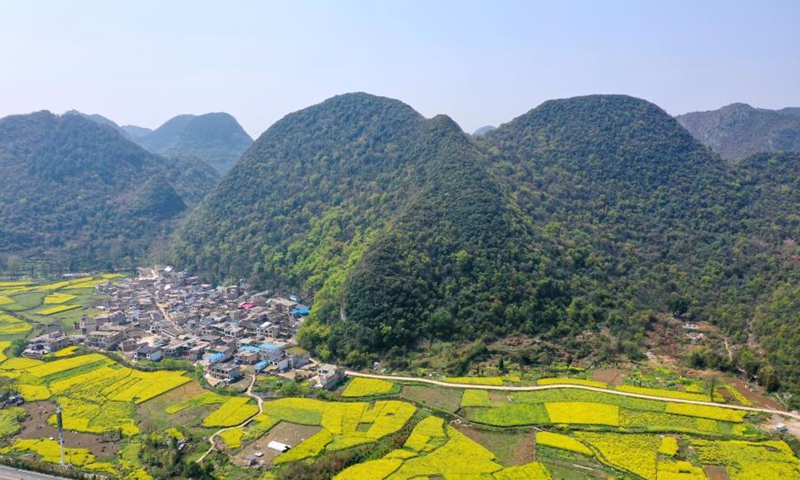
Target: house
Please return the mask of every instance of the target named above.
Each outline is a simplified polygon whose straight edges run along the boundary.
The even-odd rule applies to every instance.
[[[209,345],[208,342],[201,341],[187,351],[187,359],[192,361],[196,361],[202,358],[202,357]]]
[[[236,360],[241,363],[247,365],[252,365],[258,363],[260,360],[260,352],[258,348],[252,347],[243,347],[235,356]]]
[[[155,346],[145,345],[137,350],[136,355],[137,360],[146,360],[155,362],[160,361],[163,357],[163,353],[161,349]]]
[[[66,347],[70,344],[70,338],[60,331],[56,331],[38,336],[32,339],[28,344],[26,352],[30,351],[31,353],[45,355],[59,350]]]
[[[242,377],[242,373],[239,366],[229,363],[216,363],[209,368],[209,372],[213,378],[225,381],[230,383],[235,381]]]
[[[224,334],[229,337],[238,338],[242,337],[245,332],[245,330],[237,325],[229,325],[224,330]]]
[[[93,331],[88,333],[86,339],[86,343],[88,346],[105,350],[110,350],[117,346],[122,340],[122,332],[116,331],[107,331]]]
[[[295,347],[291,347],[286,350],[286,354],[292,368],[298,368],[310,363],[310,353],[306,350],[300,347],[296,346]]]
[[[82,334],[85,335],[89,333],[97,330],[99,326],[95,319],[91,319],[87,317],[82,317],[79,326]]]
[[[318,388],[331,389],[344,379],[344,370],[341,368],[331,364],[324,364],[317,369],[318,382],[317,386]]]
[[[280,329],[279,326],[270,321],[265,321],[257,327],[256,333],[265,337],[276,337]]]

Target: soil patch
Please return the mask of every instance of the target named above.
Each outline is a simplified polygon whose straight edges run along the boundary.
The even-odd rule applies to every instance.
[[[28,413],[28,417],[21,423],[23,431],[15,438],[31,439],[52,438],[57,440],[58,436],[57,428],[47,423],[48,418],[55,414],[55,405],[50,402],[42,402],[25,403],[24,407]],[[82,448],[87,449],[98,459],[108,458],[116,455],[120,442],[102,441],[102,436],[94,434],[69,431],[64,430],[64,446],[70,448]]]
[[[784,407],[774,400],[758,393],[748,390],[746,381],[739,379],[735,379],[728,382],[734,385],[736,389],[756,406],[762,406],[773,409],[780,410],[784,410]]]
[[[294,447],[323,429],[318,426],[309,426],[294,424],[286,422],[280,422],[275,426],[265,435],[241,449],[233,456],[232,460],[235,464],[245,466],[249,465],[248,456],[255,455],[259,452],[262,454],[260,457],[256,456],[256,461],[261,462],[265,466],[271,466],[273,460],[282,453],[271,449],[267,447],[270,441],[277,441]]]
[[[603,369],[596,369],[593,373],[593,381],[603,382],[611,386],[618,386],[624,384],[623,378],[626,373],[629,373],[625,370],[612,368],[607,368]]]
[[[729,480],[727,473],[726,468],[722,466],[704,466],[703,468],[706,475],[710,480]]]

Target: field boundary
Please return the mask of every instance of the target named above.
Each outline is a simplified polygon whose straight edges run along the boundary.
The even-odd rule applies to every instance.
[[[784,411],[765,408],[743,406],[666,397],[642,394],[588,386],[569,384],[559,384],[528,386],[501,386],[452,383],[415,377],[369,374],[347,370],[344,374],[351,377],[358,377],[378,379],[398,382],[425,383],[445,388],[508,391],[533,391],[559,389],[575,389],[643,399],[659,400],[659,401],[725,408],[751,412],[778,415],[791,418],[800,421],[800,414]]]

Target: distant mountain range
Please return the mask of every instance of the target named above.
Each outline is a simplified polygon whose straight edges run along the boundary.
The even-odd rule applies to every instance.
[[[64,115],[79,115],[101,124],[117,129],[127,137],[152,152],[167,157],[181,157],[198,158],[208,163],[221,174],[226,173],[252,144],[252,139],[231,115],[224,113],[210,113],[202,115],[180,115],[168,121],[155,130],[130,125],[121,127],[108,118],[95,114],[89,115],[71,109]]]
[[[484,135],[492,131],[496,130],[497,127],[491,125],[487,125],[477,129],[472,135],[475,136],[479,136]]]
[[[743,103],[735,103],[713,111],[689,113],[676,117],[679,123],[683,126],[697,139],[725,158],[734,160],[743,158],[761,152],[787,152],[800,151],[800,108],[786,108],[779,110],[771,110],[755,108]]]

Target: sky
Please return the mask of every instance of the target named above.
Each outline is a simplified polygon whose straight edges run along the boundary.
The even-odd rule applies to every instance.
[[[233,114],[254,138],[283,116],[341,93],[360,91],[401,99],[426,116],[447,113],[469,133],[482,125],[504,123],[550,99],[597,93],[623,93],[650,100],[672,114],[714,109],[733,102],[743,102],[766,109],[800,105],[800,1],[643,1],[473,1],[469,0],[205,1],[10,0],[0,2],[0,116],[44,110],[60,113],[70,109],[102,114],[122,125],[131,124],[154,128],[177,114],[223,111]]]

